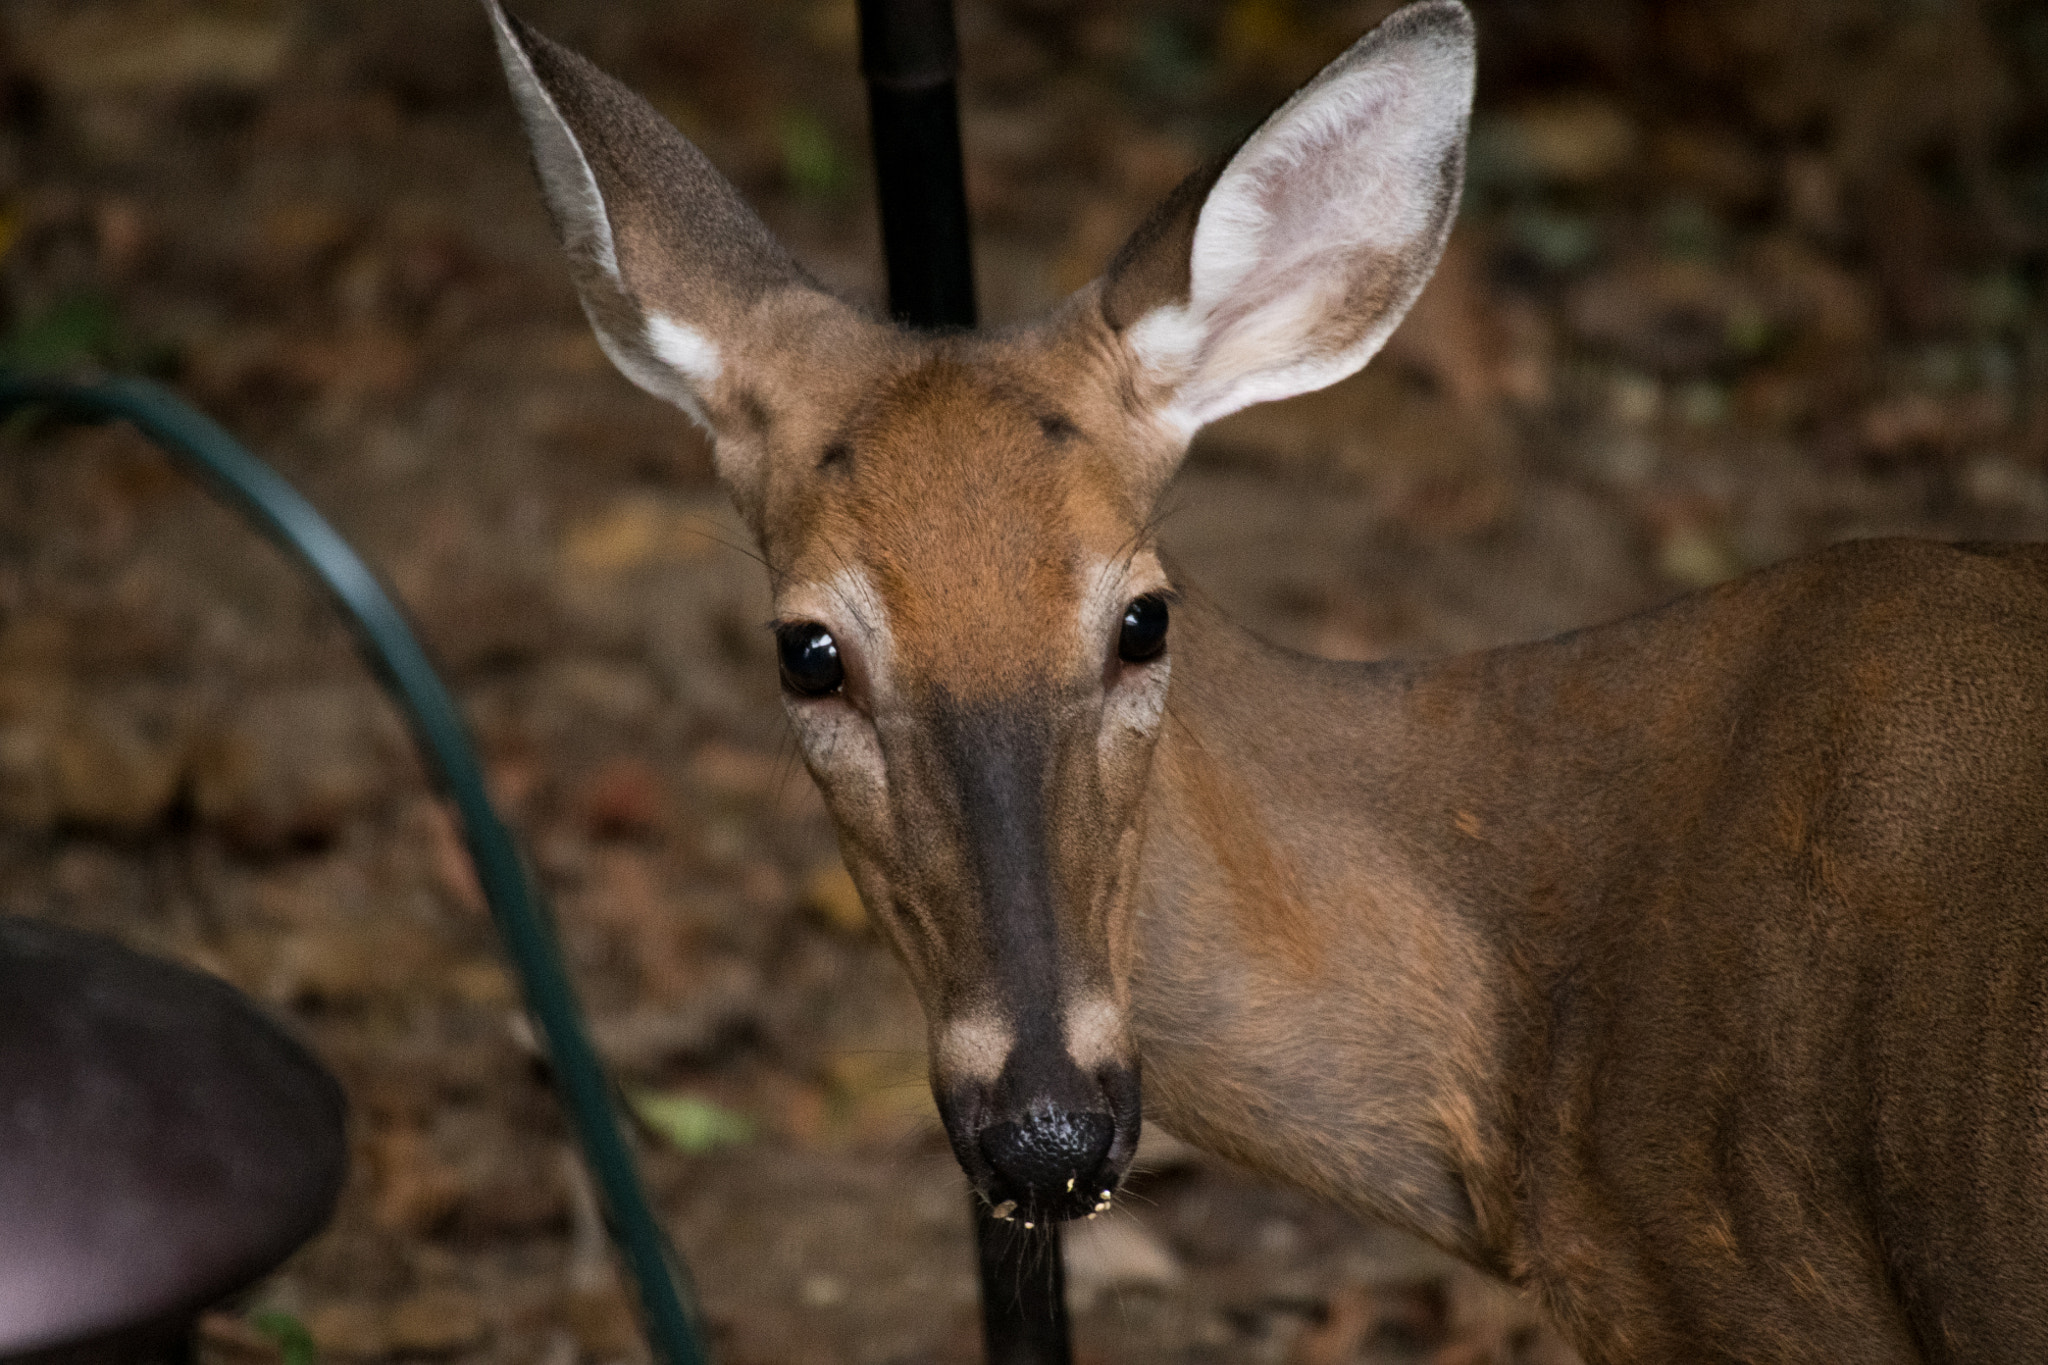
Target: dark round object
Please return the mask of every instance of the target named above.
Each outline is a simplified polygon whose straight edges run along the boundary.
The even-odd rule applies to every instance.
[[[1020,1120],[996,1123],[982,1133],[979,1145],[998,1178],[990,1196],[1018,1200],[1031,1216],[1073,1217],[1088,1210],[1111,1183],[1102,1170],[1116,1131],[1113,1116],[1100,1112],[1071,1113],[1057,1109],[1035,1112]]]
[[[1127,606],[1121,626],[1118,645],[1118,657],[1126,663],[1139,664],[1154,660],[1165,650],[1169,613],[1165,598],[1157,594],[1146,594],[1133,599]]]
[[[835,640],[824,627],[815,623],[792,623],[779,626],[776,633],[782,680],[788,689],[804,697],[821,697],[838,691],[845,683],[845,672]]]
[[[258,1279],[321,1227],[332,1210],[346,1169],[345,1106],[338,1082],[307,1052],[226,983],[82,932],[27,919],[0,916],[0,1361],[142,1361],[184,1333],[199,1310]]]

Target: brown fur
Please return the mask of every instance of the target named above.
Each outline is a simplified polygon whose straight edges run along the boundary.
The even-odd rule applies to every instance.
[[[1294,869],[1275,852],[1253,800],[1225,774],[1181,716],[1182,734],[1168,748],[1168,767],[1160,779],[1178,789],[1206,853],[1215,860],[1246,951],[1271,958],[1296,977],[1313,978],[1321,972],[1327,948],[1324,931],[1307,915]]]
[[[1893,543],[1854,544],[1600,631],[1425,667],[1324,665],[1262,650],[1208,619],[1182,633],[1174,706],[1203,731],[1253,724],[1215,685],[1280,715],[1314,715],[1321,765],[1270,733],[1219,756],[1259,799],[1259,817],[1340,865],[1370,864],[1423,888],[1419,912],[1474,929],[1490,947],[1482,974],[1490,1043],[1464,1053],[1470,1116],[1440,1123],[1438,1160],[1472,1192],[1473,1225],[1443,1242],[1536,1288],[1589,1360],[2025,1360],[2048,1353],[2048,650],[2048,554]],[[1375,1039],[1319,1034],[1313,1091],[1278,1104],[1216,1105],[1208,1095],[1274,1087],[1254,1049],[1204,1048],[1183,1080],[1184,1039],[1262,1025],[1219,1013],[1211,982],[1234,970],[1241,1000],[1280,1004],[1292,1029],[1382,977],[1385,903],[1365,915],[1312,900],[1308,912],[1336,917],[1328,977],[1311,985],[1260,975],[1167,869],[1218,853],[1184,844],[1204,822],[1155,819],[1135,997],[1138,1034],[1167,1117],[1255,1164],[1301,1177],[1354,1159],[1337,1117],[1373,1105],[1389,1069]],[[1405,995],[1374,997],[1396,1036],[1441,1035],[1452,979],[1430,970]],[[1195,803],[1169,757],[1153,800],[1164,809]],[[1361,1189],[1357,1203],[1429,1231],[1395,1202]],[[1208,683],[1209,650],[1229,682]],[[1458,1047],[1428,1049],[1455,1069]]]
[[[523,29],[508,29],[585,145],[616,231],[623,282],[610,283],[583,239],[575,167],[529,88],[521,98],[591,318],[641,383],[650,311],[702,331],[723,367],[682,394],[717,432],[719,469],[759,537],[783,603],[834,622],[848,676],[840,693],[789,702],[864,896],[909,968],[936,1030],[968,1021],[950,1065],[1002,1075],[934,1076],[963,1164],[983,1181],[973,1124],[1038,1103],[1080,1114],[1144,1067],[1148,1112],[1194,1141],[1423,1236],[1536,1292],[1588,1362],[2048,1360],[2048,551],[1890,542],[1846,545],[1598,630],[1427,665],[1334,665],[1265,647],[1182,589],[1162,660],[1119,662],[1115,623],[1129,597],[1166,588],[1146,520],[1186,441],[1160,413],[1174,383],[1132,350],[1133,324],[1189,295],[1188,253],[1213,170],[1168,202],[1096,284],[1047,323],[1003,337],[917,338],[865,318],[806,281],[699,155],[626,92]],[[1333,316],[1306,320],[1296,340],[1312,357],[1391,325],[1436,257],[1457,181],[1454,148],[1424,186],[1423,234],[1396,250],[1337,261]],[[1470,48],[1464,12],[1442,2],[1405,9],[1339,62]],[[1129,1085],[1107,1165],[1111,1180],[1137,1133]]]

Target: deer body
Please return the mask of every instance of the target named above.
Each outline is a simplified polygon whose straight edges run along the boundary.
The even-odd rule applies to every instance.
[[[1429,664],[1336,665],[1268,648],[1192,597],[1152,544],[1152,508],[1199,426],[1245,405],[1334,383],[1371,358],[1434,268],[1455,208],[1472,80],[1472,25],[1455,0],[1427,0],[1399,12],[1309,83],[1235,152],[1173,193],[1103,273],[1047,320],[992,336],[919,336],[865,316],[810,282],[697,151],[637,97],[489,4],[500,50],[586,313],[619,369],[711,431],[716,465],[770,566],[786,711],[866,903],[911,975],[930,1025],[933,1091],[967,1178],[1002,1215],[1047,1221],[1105,1208],[1135,1149],[1142,1109],[1194,1141],[1412,1231],[1537,1291],[1590,1362],[2048,1359],[2048,555],[1896,543],[1842,547],[1624,622],[1550,641]]]
[[[1847,545],[1626,621],[1546,642],[1422,665],[1339,665],[1287,655],[1189,611],[1150,800],[1132,1013],[1151,1112],[1192,1140],[1428,1238],[1539,1292],[1589,1361],[2048,1359],[2048,684],[2048,554],[1874,541]],[[1315,726],[1276,731],[1273,712],[1315,717]],[[1181,760],[1179,746],[1203,746],[1210,775]]]

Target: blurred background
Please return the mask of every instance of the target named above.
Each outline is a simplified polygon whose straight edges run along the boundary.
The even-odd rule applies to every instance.
[[[777,707],[765,585],[688,423],[612,374],[586,331],[555,249],[478,8],[460,0],[11,0],[0,13],[0,359],[24,365],[99,364],[163,376],[281,467],[352,537],[397,590],[469,711],[501,799],[553,895],[602,1048],[633,1095],[659,1200],[699,1275],[723,1362],[972,1362],[978,1346],[964,1188],[929,1109],[917,1007],[864,918]],[[1428,655],[1527,638],[1615,616],[1842,537],[2043,537],[2048,517],[2048,8],[2012,0],[1476,0],[1483,66],[1463,216],[1440,272],[1380,361],[1327,393],[1240,415],[1200,439],[1163,531],[1189,575],[1270,638],[1336,656]],[[281,560],[131,432],[15,424],[0,433],[0,909],[94,928],[222,974],[290,1019],[348,1084],[356,1168],[334,1227],[205,1335],[215,1365],[304,1359],[276,1343],[301,1323],[326,1361],[609,1362],[644,1358],[452,825],[333,615]],[[1378,0],[960,0],[967,166],[985,320],[1024,318],[1090,277],[1152,202],[1393,7]],[[1564,1361],[1527,1307],[1432,1254],[1162,1141],[1127,1201],[1071,1244],[1083,1362]],[[527,0],[521,12],[634,86],[699,143],[821,279],[868,303],[881,293],[852,0]]]

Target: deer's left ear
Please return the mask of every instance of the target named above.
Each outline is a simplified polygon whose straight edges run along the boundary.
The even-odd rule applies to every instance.
[[[716,469],[747,519],[759,530],[772,470],[762,434],[764,394],[813,394],[837,358],[888,346],[891,330],[870,322],[814,284],[701,153],[640,97],[506,13],[497,0],[485,0],[504,70],[528,136],[535,165],[583,307],[605,352],[632,382],[681,408],[714,434]]]
[[[1458,0],[1425,0],[1395,13],[1316,76],[1255,132],[1221,169],[1197,173],[1162,205],[1113,261],[1100,286],[1104,319],[1124,340],[1136,383],[1163,423],[1183,437],[1238,408],[1322,388],[1357,371],[1378,350],[1417,296],[1441,254],[1459,198],[1475,66],[1472,22]]]

